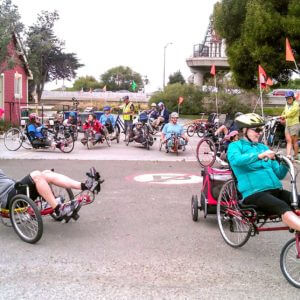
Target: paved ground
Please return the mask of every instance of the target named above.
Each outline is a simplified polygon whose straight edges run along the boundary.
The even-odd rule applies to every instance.
[[[200,169],[196,162],[167,162],[125,161],[128,157],[123,154],[123,161],[88,160],[83,160],[0,160],[1,168],[12,177],[20,178],[33,169],[48,169],[53,167],[58,171],[82,181],[84,173],[91,165],[95,165],[106,180],[96,202],[83,208],[79,221],[66,224],[57,223],[49,218],[44,218],[44,235],[38,244],[30,245],[22,242],[11,229],[0,225],[0,264],[1,268],[0,283],[1,290],[0,299],[173,299],[298,299],[299,291],[288,284],[281,274],[279,263],[279,257],[282,246],[293,236],[289,232],[264,233],[252,239],[241,249],[232,249],[224,243],[219,232],[215,215],[210,215],[205,221],[202,217],[198,223],[193,222],[190,215],[190,199],[192,194],[199,194],[201,184],[189,184],[172,186],[137,182],[133,180],[134,176],[151,173],[186,173],[200,175]],[[104,149],[99,150],[97,155],[104,153]]]

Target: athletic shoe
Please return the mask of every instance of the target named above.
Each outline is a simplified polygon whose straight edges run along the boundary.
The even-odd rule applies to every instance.
[[[58,217],[68,217],[72,215],[75,210],[79,207],[79,202],[76,200],[72,200],[72,201],[65,203],[61,204],[59,211],[59,213]]]

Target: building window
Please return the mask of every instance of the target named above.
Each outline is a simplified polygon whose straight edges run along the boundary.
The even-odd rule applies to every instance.
[[[22,98],[22,75],[17,73],[15,74],[14,83],[14,94],[15,98]]]

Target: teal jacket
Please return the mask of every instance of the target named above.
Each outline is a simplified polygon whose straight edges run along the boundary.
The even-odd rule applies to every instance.
[[[241,140],[234,142],[229,145],[227,156],[231,167],[238,181],[238,190],[243,195],[243,199],[255,193],[272,189],[281,189],[282,185],[280,180],[284,178],[288,171],[288,167],[282,164],[280,164],[275,160],[271,160],[265,161],[258,158],[259,154],[269,149],[267,146],[261,143],[252,143],[245,139],[241,139]]]

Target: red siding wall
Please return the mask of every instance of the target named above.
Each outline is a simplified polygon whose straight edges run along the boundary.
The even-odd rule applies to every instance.
[[[11,121],[15,123],[19,123],[20,117],[20,106],[26,105],[28,101],[28,96],[27,75],[25,69],[22,62],[17,58],[16,60],[17,62],[14,68],[9,70],[4,70],[4,101],[5,119]],[[15,76],[16,72],[22,75],[22,96],[20,99],[16,99],[14,93],[14,86]],[[15,46],[13,40],[8,47],[8,52],[9,50],[10,55],[14,55],[16,58],[15,50]]]

